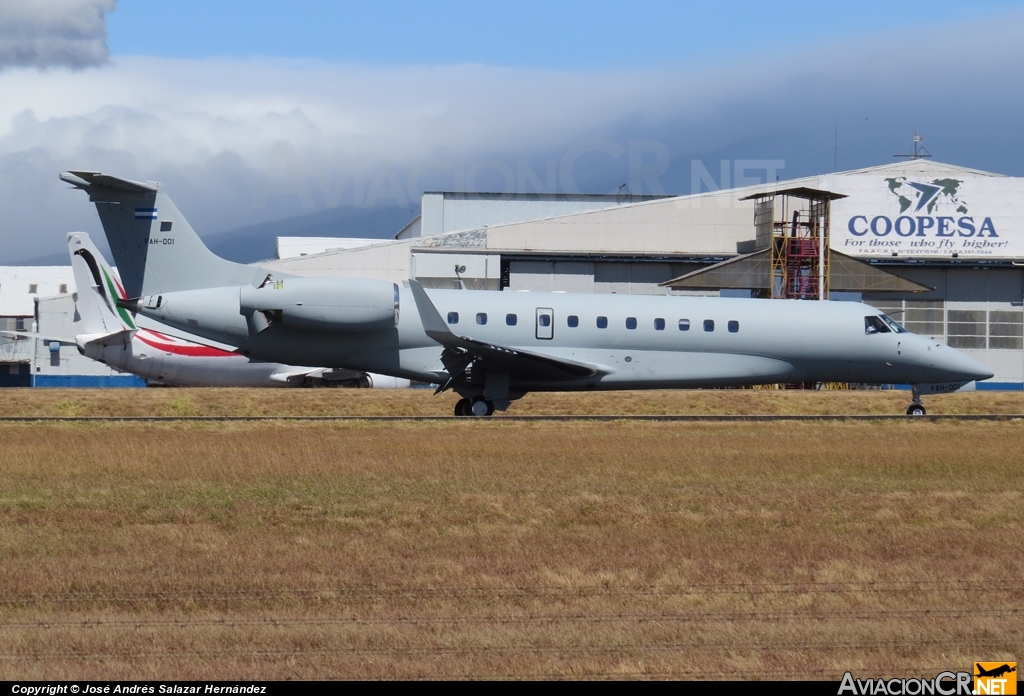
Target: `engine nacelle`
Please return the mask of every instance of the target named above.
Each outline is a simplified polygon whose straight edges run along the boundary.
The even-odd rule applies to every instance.
[[[393,327],[398,324],[399,288],[395,283],[369,279],[301,277],[267,281],[261,287],[241,286],[239,299],[240,313],[249,320],[250,330],[258,333],[274,322],[281,322],[285,327],[330,332],[365,332],[383,330]]]

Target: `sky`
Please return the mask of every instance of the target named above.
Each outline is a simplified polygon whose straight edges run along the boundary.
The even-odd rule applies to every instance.
[[[253,0],[24,0],[0,5],[0,264],[14,264],[61,252],[71,229],[99,234],[98,218],[85,196],[58,182],[58,172],[78,168],[161,182],[203,236],[247,225],[340,207],[399,206],[414,212],[424,189],[609,193],[623,185],[634,193],[686,193],[778,175],[781,179],[882,164],[909,150],[916,130],[936,160],[1011,175],[1024,176],[1024,141],[1018,129],[1024,115],[1024,2],[841,3],[677,2],[357,3]]]

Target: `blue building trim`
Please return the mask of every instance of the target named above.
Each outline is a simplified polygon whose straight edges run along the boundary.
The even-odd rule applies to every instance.
[[[32,377],[32,386],[42,388],[137,388],[146,386],[146,381],[135,375],[126,374],[122,375],[43,375],[37,374]]]
[[[986,382],[978,382],[976,386],[977,390],[982,391],[1024,391],[1024,384],[1011,382]]]

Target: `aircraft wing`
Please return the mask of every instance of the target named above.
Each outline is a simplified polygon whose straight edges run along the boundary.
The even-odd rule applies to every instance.
[[[561,381],[591,377],[601,373],[602,369],[596,365],[478,340],[452,333],[418,281],[410,280],[410,285],[426,334],[446,348],[446,352],[464,353],[463,367],[474,359],[482,359],[487,365],[512,375],[521,375],[537,381]],[[447,367],[459,361],[451,359],[458,356],[451,355],[448,360],[442,359]]]

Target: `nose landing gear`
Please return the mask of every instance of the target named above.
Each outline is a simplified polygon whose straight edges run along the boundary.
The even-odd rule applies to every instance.
[[[906,413],[909,416],[926,416],[926,410],[923,405],[918,388],[915,384],[912,388],[912,404],[907,408]]]

